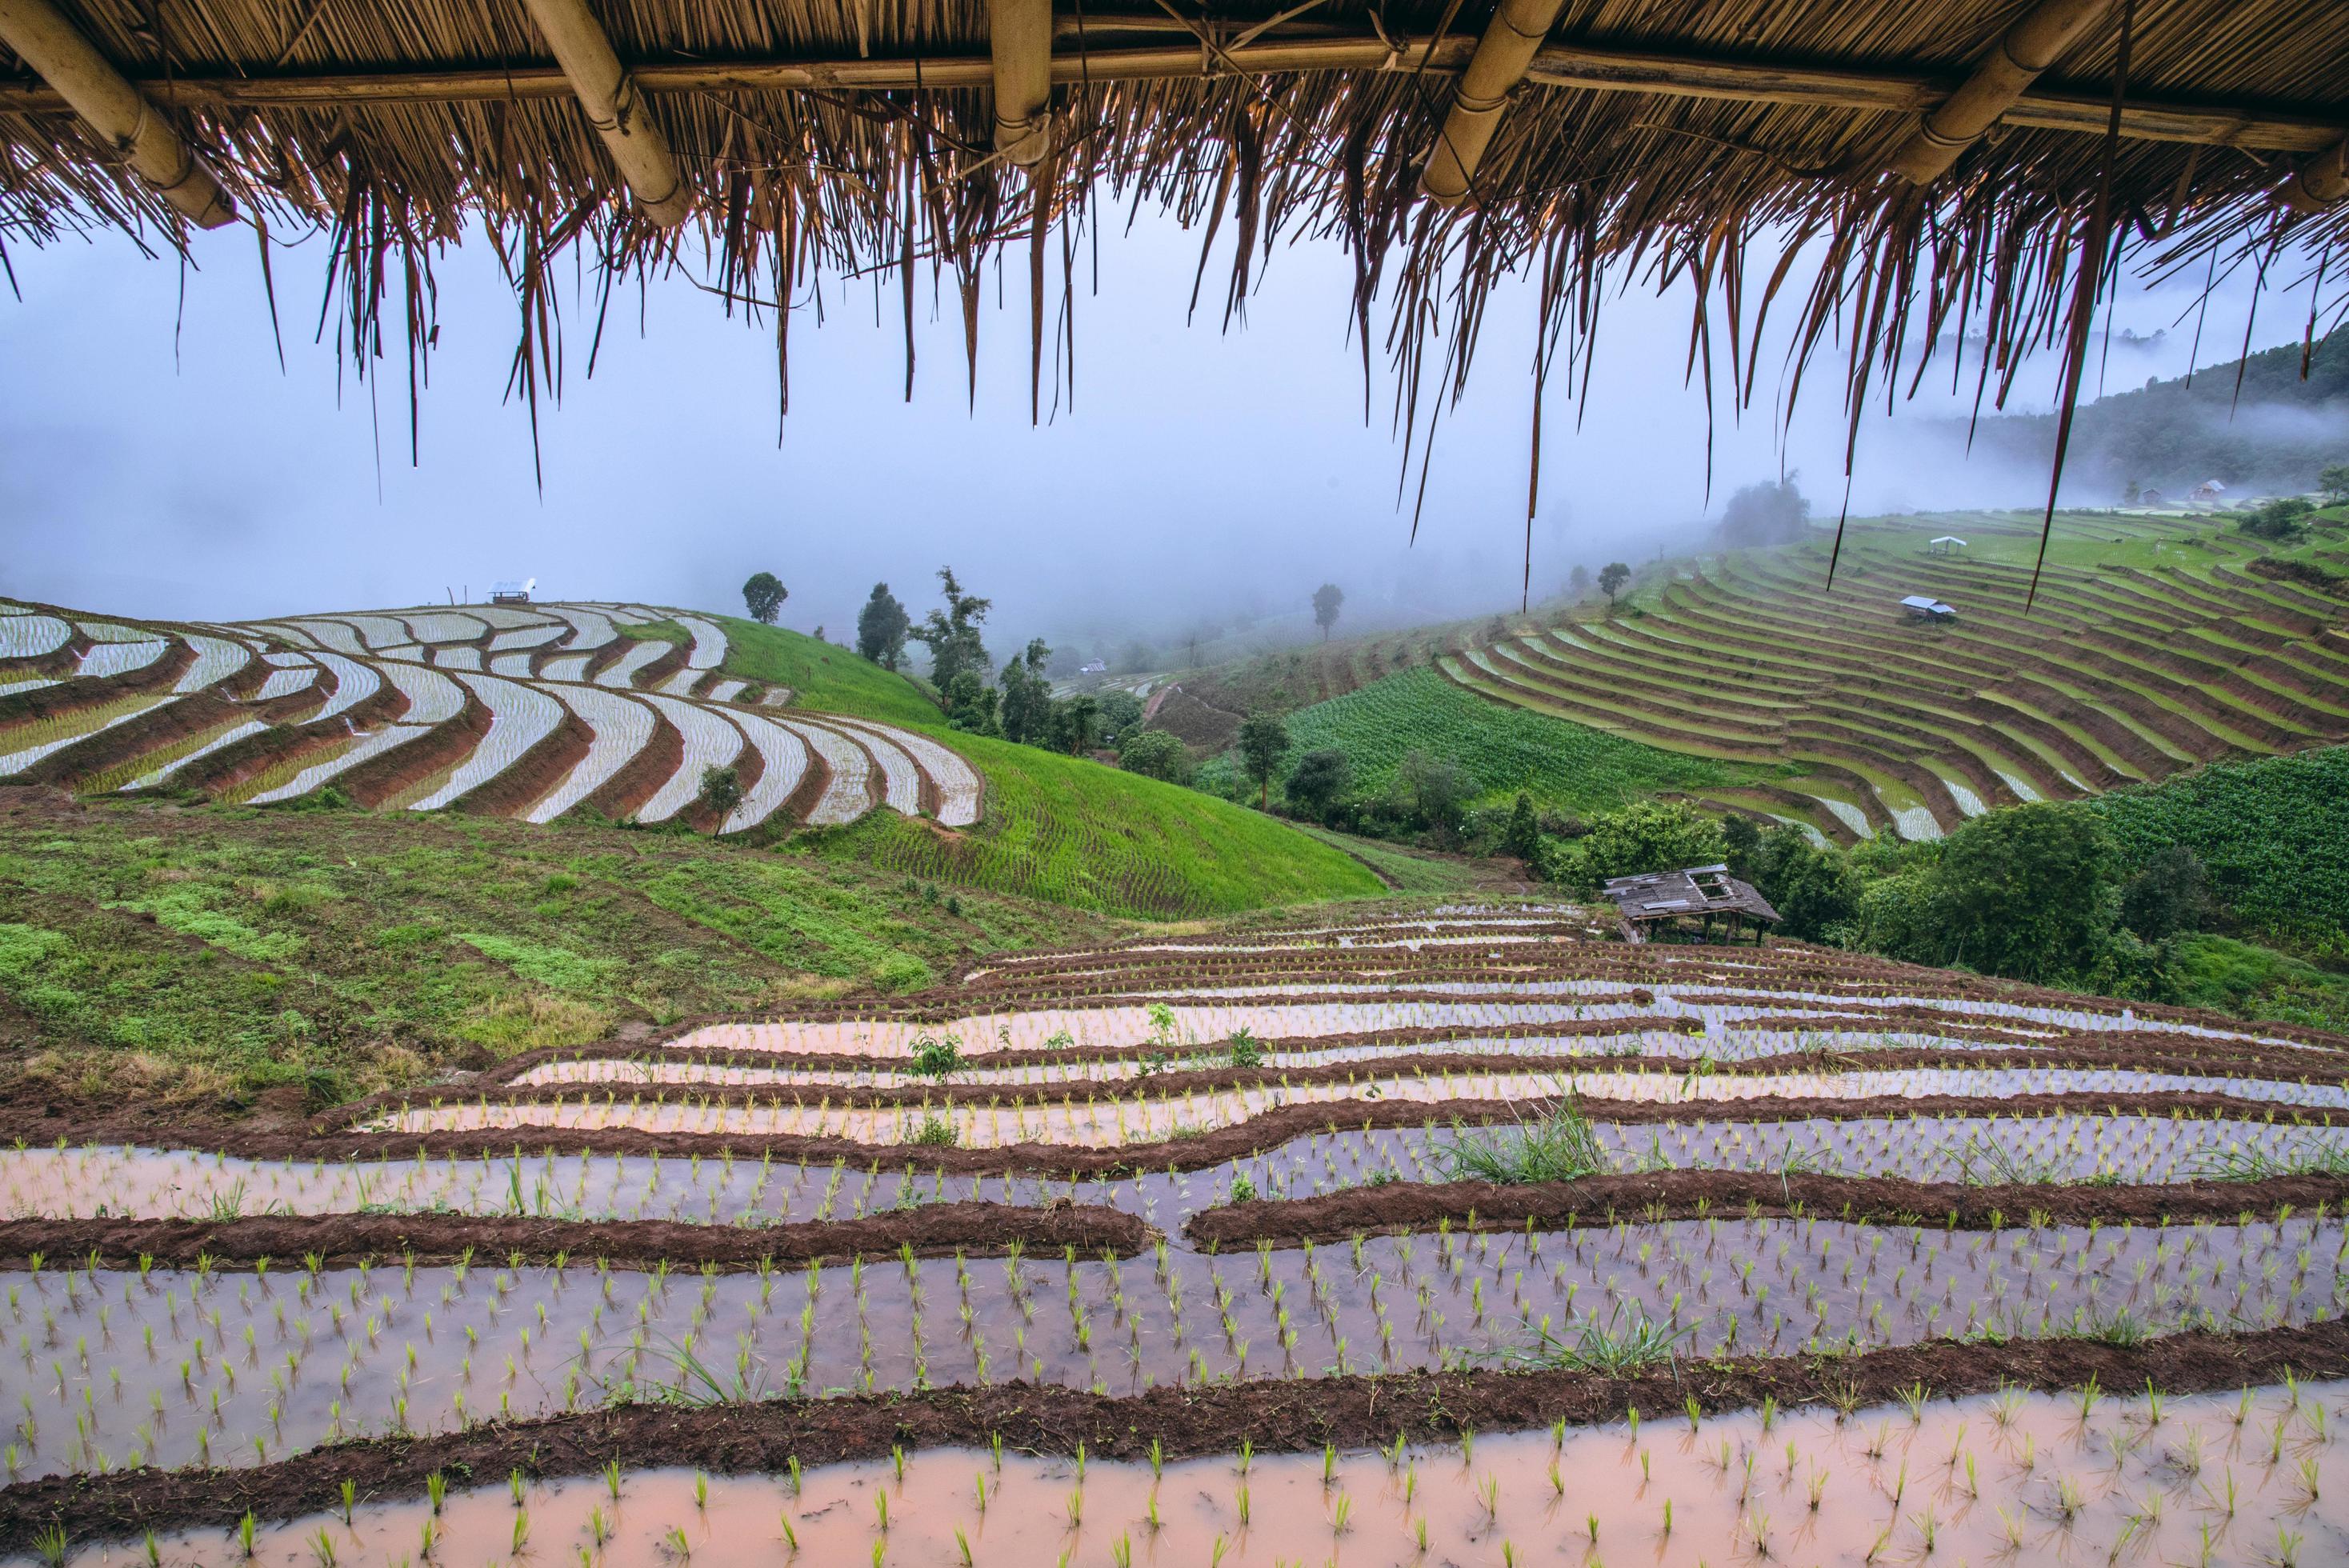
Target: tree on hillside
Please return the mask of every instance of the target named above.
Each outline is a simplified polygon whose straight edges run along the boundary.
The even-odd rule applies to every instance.
[[[1188,755],[1181,741],[1171,733],[1156,730],[1136,730],[1124,735],[1118,748],[1120,765],[1125,770],[1171,782],[1181,783],[1188,780],[1191,769]]]
[[[1799,542],[1807,532],[1810,507],[1795,485],[1796,474],[1775,481],[1756,483],[1741,488],[1728,500],[1720,531],[1721,539],[1731,548],[1762,547]]]
[[[1502,848],[1506,853],[1528,861],[1534,859],[1539,848],[1539,819],[1527,792],[1521,790],[1516,793],[1502,839]]]
[[[1600,588],[1607,595],[1610,607],[1615,603],[1618,593],[1630,579],[1631,572],[1627,563],[1620,562],[1608,563],[1599,573],[1598,582]]]
[[[1284,724],[1277,716],[1260,712],[1250,714],[1241,725],[1237,742],[1244,776],[1260,785],[1260,810],[1268,805],[1268,782],[1290,747],[1290,738]]]
[[[1124,738],[1140,729],[1143,722],[1145,709],[1143,702],[1130,691],[1112,688],[1099,694],[1101,732],[1104,743],[1120,747]]]
[[[1571,597],[1578,602],[1587,596],[1591,582],[1591,575],[1588,566],[1578,562],[1569,573],[1568,587]]]
[[[771,572],[760,571],[748,579],[742,588],[743,598],[751,617],[761,624],[772,625],[776,621],[781,605],[788,596],[788,589]]]
[[[2266,501],[2245,516],[2239,526],[2240,532],[2275,542],[2284,542],[2296,538],[2304,531],[2306,516],[2316,509],[2302,497],[2282,497]]]
[[[1396,770],[1392,788],[1409,815],[1427,829],[1449,830],[1459,829],[1468,803],[1476,792],[1476,783],[1455,761],[1416,748],[1407,752]]]
[[[1942,962],[1961,964],[1985,973],[2036,981],[2086,974],[2096,961],[2111,920],[2110,896],[2116,872],[2116,846],[2098,817],[2046,801],[2000,810],[1965,821],[1944,840],[1929,884]]]
[[[1340,614],[1344,599],[1343,591],[1332,583],[1325,583],[1313,593],[1311,600],[1316,623],[1326,642]]]
[[[928,645],[932,660],[931,681],[943,693],[959,675],[968,672],[981,678],[989,662],[979,627],[991,608],[991,601],[966,594],[951,568],[941,568],[938,573],[947,603],[944,610],[933,609],[921,625],[909,629],[908,636]]]
[[[1299,814],[1315,821],[1326,820],[1333,806],[1345,796],[1351,784],[1350,764],[1343,750],[1322,748],[1304,753],[1285,784],[1286,798]]]
[[[1000,696],[999,713],[1002,732],[1009,740],[1041,746],[1050,739],[1053,722],[1052,701],[1046,670],[1052,652],[1040,637],[1030,641],[1024,652],[1005,665],[999,676]]]
[[[2318,486],[2329,503],[2337,504],[2349,501],[2349,462],[2329,465],[2321,470],[2318,477]]]
[[[1760,836],[1749,857],[1746,875],[1783,917],[1782,934],[1813,941],[1825,940],[1830,928],[1853,920],[1857,911],[1861,892],[1859,876],[1846,855],[1814,841],[1800,827],[1782,822]]]
[[[1719,824],[1700,815],[1684,803],[1642,800],[1591,819],[1588,834],[1564,844],[1544,869],[1554,880],[1593,886],[1609,878],[1715,863],[1723,860],[1725,848]]]
[[[2120,923],[2147,941],[2158,941],[2178,933],[2200,928],[2212,911],[2207,873],[2199,857],[2189,847],[2174,843],[2156,851],[2140,871],[2123,886],[2119,908]]]
[[[903,604],[894,597],[885,583],[876,583],[857,621],[857,646],[866,659],[894,672],[902,657],[911,626],[910,619]]]
[[[1091,695],[1078,695],[1057,706],[1054,711],[1054,739],[1071,755],[1080,755],[1091,750],[1099,731],[1099,700]]]

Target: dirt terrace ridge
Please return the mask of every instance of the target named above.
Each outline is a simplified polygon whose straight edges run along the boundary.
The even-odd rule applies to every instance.
[[[266,1522],[338,1509],[346,1480],[364,1505],[419,1497],[435,1471],[457,1488],[499,1484],[514,1469],[539,1480],[594,1474],[611,1462],[623,1470],[690,1465],[717,1474],[780,1473],[794,1457],[804,1466],[886,1458],[893,1448],[983,1447],[996,1435],[1018,1452],[1067,1456],[1081,1442],[1092,1460],[1143,1460],[1154,1438],[1172,1460],[1230,1452],[1239,1434],[1263,1453],[1371,1448],[1394,1440],[1454,1441],[1464,1429],[1490,1433],[1611,1422],[1634,1407],[1650,1416],[1749,1409],[1769,1398],[1781,1408],[1829,1405],[1845,1411],[1888,1404],[1914,1387],[1931,1397],[1958,1398],[2013,1387],[2051,1391],[2095,1383],[2115,1392],[2151,1387],[2171,1396],[2349,1375],[2349,1325],[2339,1321],[2231,1335],[2191,1331],[2122,1347],[2077,1338],[1931,1342],[1837,1357],[1801,1356],[1683,1363],[1628,1377],[1567,1370],[1413,1373],[1167,1387],[1120,1398],[1027,1384],[697,1408],[641,1404],[423,1437],[390,1437],[322,1447],[261,1467],[45,1477],[0,1489],[0,1552],[28,1553],[39,1532],[61,1526],[70,1542],[233,1525],[247,1511]]]
[[[600,1261],[628,1267],[713,1265],[721,1272],[897,1254],[908,1245],[916,1255],[996,1254],[1017,1245],[1044,1252],[1073,1245],[1081,1254],[1133,1255],[1154,1236],[1140,1218],[1112,1208],[1061,1199],[1041,1207],[973,1202],[922,1204],[854,1219],[756,1225],[648,1221],[579,1221],[432,1213],[268,1215],[218,1222],[173,1219],[26,1219],[0,1222],[0,1269],[23,1270],[36,1253],[51,1266],[166,1264],[249,1268],[263,1260],[295,1268],[315,1255],[323,1267],[392,1262],[429,1265],[453,1263],[470,1254],[487,1262],[519,1258],[532,1264]]]
[[[1289,1200],[1250,1201],[1201,1211],[1185,1224],[1185,1235],[1201,1246],[1252,1245],[1261,1240],[1283,1246],[1435,1228],[1446,1221],[1455,1229],[1495,1232],[1551,1230],[1631,1219],[1643,1223],[1669,1220],[1795,1217],[1976,1231],[2043,1224],[2238,1222],[2289,1211],[2323,1213],[2349,1203],[2349,1179],[2308,1174],[2237,1182],[2095,1184],[2075,1182],[2006,1184],[1923,1183],[1898,1178],[1693,1170],[1590,1177],[1569,1181],[1506,1186],[1479,1181],[1384,1184]]]
[[[231,1121],[159,1129],[148,1116],[126,1111],[105,1116],[0,1108],[0,1140],[22,1137],[28,1146],[89,1142],[183,1149],[254,1160],[389,1159],[733,1153],[738,1158],[903,1168],[959,1175],[1032,1174],[1072,1179],[1206,1169],[1324,1132],[1508,1124],[1543,1115],[1565,1103],[1560,1099],[1419,1101],[1381,1099],[1294,1104],[1197,1135],[1110,1147],[1027,1142],[980,1148],[866,1143],[804,1135],[657,1132],[622,1126],[588,1130],[528,1128],[411,1134],[295,1131]],[[2349,1126],[2349,1109],[2292,1106],[2199,1091],[2082,1091],[2051,1094],[1753,1098],[1676,1102],[1578,1098],[1575,1103],[1588,1119],[1626,1125],[1909,1119],[1913,1116],[2177,1113],[2304,1127]]]

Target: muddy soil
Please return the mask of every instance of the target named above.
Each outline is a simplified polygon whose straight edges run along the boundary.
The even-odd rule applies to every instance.
[[[754,1226],[652,1221],[593,1222],[449,1215],[263,1215],[220,1222],[161,1219],[18,1220],[0,1222],[0,1269],[25,1269],[35,1253],[53,1266],[193,1265],[202,1257],[217,1267],[249,1267],[264,1259],[291,1269],[315,1256],[326,1267],[390,1262],[440,1264],[469,1256],[547,1264],[560,1254],[583,1263],[599,1259],[619,1266],[715,1266],[720,1271],[895,1255],[909,1245],[916,1255],[995,1254],[1017,1244],[1040,1253],[1073,1245],[1081,1256],[1132,1255],[1150,1243],[1151,1230],[1137,1217],[1112,1208],[1060,1201],[1040,1208],[976,1202],[927,1204],[854,1219]]]
[[[300,1121],[216,1121],[160,1126],[151,1111],[54,1102],[0,1107],[0,1140],[188,1149],[249,1159],[320,1161],[465,1157],[526,1158],[578,1153],[620,1155],[733,1153],[737,1158],[801,1163],[904,1164],[955,1175],[1030,1174],[1076,1177],[1208,1169],[1311,1134],[1440,1125],[1500,1126],[1543,1116],[1559,1101],[1531,1099],[1429,1102],[1381,1099],[1291,1105],[1200,1134],[1114,1148],[1026,1142],[981,1148],[873,1145],[835,1138],[653,1132],[633,1128],[490,1130],[419,1134],[313,1133]],[[1577,1106],[1589,1119],[1632,1126],[1695,1121],[1765,1122],[1821,1119],[1906,1119],[1915,1115],[2023,1116],[2044,1112],[2182,1113],[2313,1127],[2349,1125],[2349,1111],[2285,1105],[2201,1091],[2088,1092],[2052,1094],[1832,1097],[1779,1097],[1671,1102],[1580,1098]]]
[[[1653,1416],[1747,1409],[1771,1398],[1780,1408],[1828,1404],[1842,1411],[1889,1404],[1914,1387],[1932,1397],[2086,1387],[2187,1394],[2349,1375],[2349,1322],[2229,1335],[2190,1332],[2123,1347],[2079,1338],[1969,1344],[1949,1340],[1840,1357],[1796,1357],[1683,1363],[1628,1377],[1569,1369],[1425,1373],[1158,1388],[1117,1398],[1019,1383],[909,1394],[716,1406],[633,1405],[540,1420],[480,1426],[425,1439],[398,1436],[320,1447],[275,1463],[230,1470],[144,1469],[47,1478],[0,1489],[0,1553],[28,1553],[38,1534],[57,1526],[74,1542],[233,1524],[248,1511],[264,1522],[338,1508],[345,1482],[366,1502],[417,1496],[436,1471],[454,1489],[495,1483],[515,1470],[539,1480],[590,1474],[604,1469],[691,1466],[718,1474],[763,1473],[940,1446],[984,1447],[996,1436],[1016,1451],[1129,1460],[1146,1459],[1154,1439],[1167,1459],[1230,1452],[1243,1435],[1264,1453],[1455,1439],[1464,1429],[1485,1433],[1617,1420],[1631,1407]]]
[[[1386,1184],[1291,1200],[1247,1202],[1201,1211],[1185,1225],[1185,1234],[1200,1246],[1290,1245],[1438,1227],[1487,1231],[1547,1230],[1632,1218],[1641,1221],[1790,1216],[1920,1224],[1955,1230],[2002,1229],[2025,1224],[2235,1222],[2246,1216],[2311,1212],[2349,1204],[2349,1179],[2307,1175],[2232,1183],[2133,1184],[2042,1183],[1982,1185],[1917,1182],[1895,1178],[1681,1170],[1660,1173],[1595,1176],[1571,1181],[1505,1185],[1476,1181]]]

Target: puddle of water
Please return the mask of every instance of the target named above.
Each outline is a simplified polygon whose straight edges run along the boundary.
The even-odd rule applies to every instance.
[[[886,1259],[863,1265],[719,1275],[502,1265],[305,1271],[293,1259],[263,1273],[66,1269],[0,1274],[0,1366],[15,1398],[0,1456],[16,1477],[158,1464],[252,1464],[345,1436],[446,1431],[475,1421],[590,1407],[635,1388],[686,1385],[686,1351],[730,1388],[815,1394],[1030,1379],[1122,1395],[1164,1384],[1488,1363],[1583,1323],[1651,1322],[1682,1331],[1682,1354],[1768,1354],[1910,1343],[1992,1326],[2016,1336],[2271,1325],[2332,1315],[2344,1301],[2343,1222],[2296,1218],[2276,1226],[2010,1230],[1997,1234],[1771,1220],[1604,1225],[1550,1234],[1440,1234],[1212,1255],[1176,1246],[1123,1261],[1065,1257]]]
[[[2349,1467],[2336,1436],[2349,1418],[2349,1388],[2339,1383],[2162,1399],[2015,1394],[1861,1411],[1839,1421],[1832,1410],[1649,1420],[1382,1451],[1210,1457],[1152,1467],[948,1448],[786,1475],[714,1477],[667,1470],[450,1492],[438,1514],[425,1500],[308,1517],[258,1531],[254,1561],[266,1568],[436,1563],[585,1562],[601,1568],[677,1568],[685,1563],[937,1565],[1373,1563],[2333,1563],[2349,1560]],[[233,1538],[210,1530],[158,1541],[159,1561],[177,1566],[242,1559]],[[82,1552],[88,1568],[129,1568],[150,1561],[142,1542]]]
[[[1240,1177],[1265,1197],[1308,1197],[1377,1181],[1442,1181],[1453,1174],[1442,1153],[1452,1133],[1416,1128],[1313,1133],[1262,1153],[1198,1171],[1069,1183],[1020,1176],[950,1176],[911,1161],[805,1164],[721,1156],[599,1156],[588,1154],[288,1162],[111,1147],[0,1150],[0,1217],[140,1217],[218,1219],[263,1213],[422,1212],[726,1223],[857,1218],[911,1202],[986,1201],[1036,1205],[1058,1196],[1122,1208],[1167,1230],[1224,1197]],[[2023,1181],[2100,1177],[2135,1184],[2274,1173],[2313,1165],[2337,1166],[2349,1150],[2349,1129],[2070,1112],[2017,1117],[1925,1117],[1754,1122],[1723,1119],[1643,1126],[1595,1122],[1594,1135],[1620,1170],[1697,1168],[1899,1176],[1924,1181]]]

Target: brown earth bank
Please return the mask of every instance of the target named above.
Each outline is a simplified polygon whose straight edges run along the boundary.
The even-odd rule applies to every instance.
[[[921,1204],[854,1219],[754,1225],[647,1221],[580,1221],[445,1214],[262,1215],[225,1221],[115,1218],[0,1221],[0,1269],[25,1269],[36,1253],[50,1266],[190,1266],[206,1259],[216,1268],[251,1267],[265,1260],[285,1266],[341,1267],[367,1261],[441,1264],[474,1254],[487,1260],[602,1262],[619,1266],[715,1266],[721,1271],[894,1255],[909,1246],[916,1255],[993,1254],[1011,1248],[1131,1255],[1148,1244],[1154,1233],[1139,1217],[1111,1208],[1061,1199],[1041,1207],[974,1202]]]
[[[2349,1179],[2306,1174],[2235,1182],[2101,1184],[2072,1182],[1997,1184],[1924,1183],[1896,1178],[1712,1171],[1590,1176],[1570,1181],[1504,1185],[1480,1181],[1434,1183],[1395,1182],[1288,1200],[1254,1200],[1201,1211],[1187,1222],[1185,1234],[1201,1246],[1229,1246],[1266,1241],[1280,1246],[1436,1228],[1485,1231],[1555,1230],[1587,1224],[1712,1218],[1791,1217],[1923,1225],[1970,1232],[2048,1224],[2236,1222],[2292,1212],[2325,1212],[2349,1203]]]
[[[1651,1417],[1727,1413],[1774,1400],[1779,1408],[1828,1405],[1847,1414],[1920,1389],[1926,1397],[1958,1398],[2014,1387],[2051,1391],[2095,1385],[2117,1396],[2149,1387],[2168,1397],[2349,1375],[2349,1325],[2339,1321],[2231,1335],[2189,1331],[2124,1346],[2075,1338],[1984,1342],[1941,1340],[1853,1355],[1688,1361],[1629,1377],[1562,1369],[1452,1371],[1169,1387],[1122,1398],[1026,1384],[693,1408],[644,1403],[426,1437],[388,1437],[322,1447],[265,1466],[48,1477],[0,1489],[0,1552],[30,1552],[38,1534],[61,1528],[70,1544],[202,1528],[231,1529],[248,1511],[261,1522],[339,1509],[346,1482],[363,1506],[420,1496],[436,1472],[454,1489],[501,1484],[513,1470],[538,1480],[588,1475],[604,1470],[691,1466],[717,1474],[777,1474],[789,1467],[888,1458],[893,1449],[987,1446],[993,1438],[1021,1452],[1125,1461],[1146,1460],[1154,1439],[1167,1460],[1231,1453],[1244,1436],[1263,1453],[1371,1448],[1394,1441],[1454,1442],[1464,1429],[1485,1434],[1614,1422],[1633,1408]]]
[[[1860,1052],[1798,1051],[1724,1063],[1705,1058],[1601,1054],[1543,1057],[1494,1053],[1412,1054],[1287,1068],[1173,1067],[1125,1078],[1016,1085],[922,1080],[899,1061],[885,1064],[909,1081],[868,1087],[781,1083],[753,1085],[579,1082],[529,1085],[469,1082],[422,1091],[388,1091],[318,1119],[314,1130],[327,1135],[375,1117],[439,1106],[543,1104],[606,1099],[616,1105],[765,1106],[827,1104],[835,1109],[1082,1103],[1223,1091],[1499,1073],[1536,1076],[1583,1072],[1615,1072],[1677,1078],[1744,1078],[1905,1069],[2120,1069],[2199,1077],[2273,1078],[2272,1061],[2089,1047],[2077,1049],[2023,1048],[1959,1051],[1901,1047]],[[873,1065],[862,1060],[803,1058],[773,1066],[851,1068]],[[726,1057],[718,1066],[771,1065]],[[698,1059],[680,1056],[649,1058],[654,1062]]]
[[[1197,1135],[1110,1147],[1024,1143],[982,1148],[866,1143],[804,1135],[657,1132],[622,1127],[583,1130],[531,1128],[423,1133],[313,1133],[295,1124],[217,1121],[160,1127],[149,1112],[77,1105],[0,1107],[0,1140],[22,1140],[26,1146],[88,1143],[189,1150],[255,1160],[388,1159],[732,1153],[739,1158],[897,1168],[965,1175],[1035,1175],[1071,1179],[1200,1170],[1269,1150],[1300,1138],[1357,1130],[1506,1125],[1541,1117],[1567,1101],[1536,1097],[1523,1100],[1411,1101],[1381,1099],[1291,1105]],[[2050,1113],[2178,1115],[2305,1127],[2349,1126],[2349,1109],[2289,1106],[2199,1091],[2081,1092],[2055,1094],[1750,1098],[1745,1099],[1672,1102],[1575,1098],[1574,1104],[1588,1119],[1624,1125],[1809,1120],[1906,1120],[1913,1117],[2019,1117]]]

